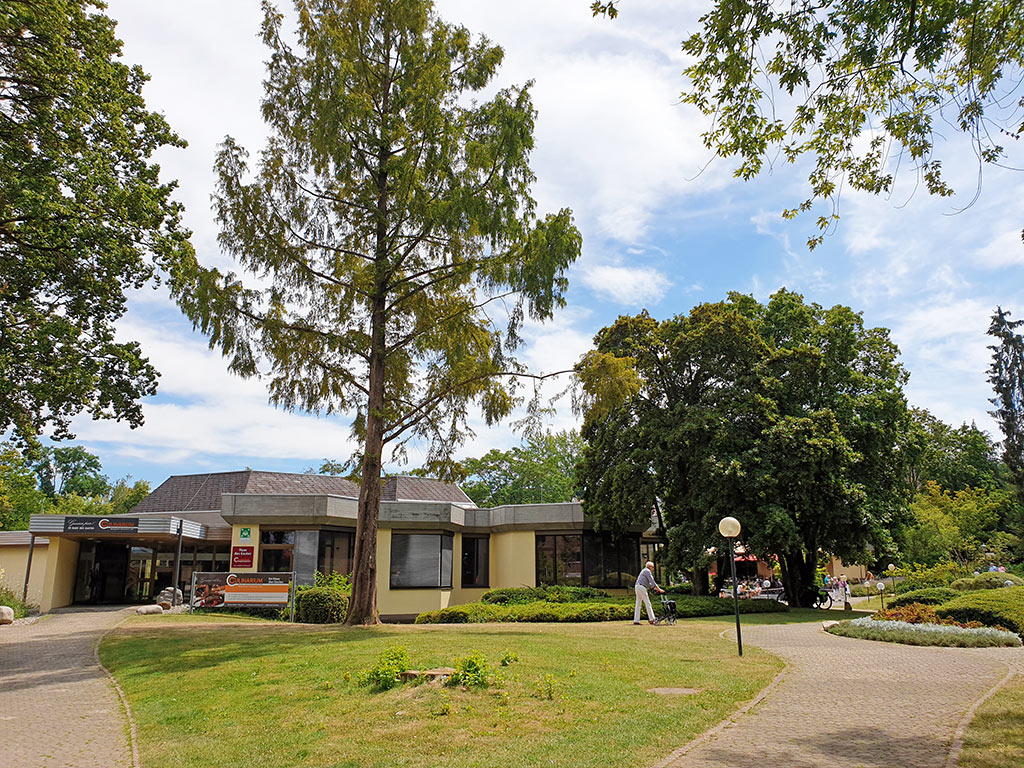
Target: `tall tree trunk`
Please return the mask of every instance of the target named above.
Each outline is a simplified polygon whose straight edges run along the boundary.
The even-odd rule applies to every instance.
[[[806,556],[800,548],[785,553],[779,558],[787,600],[791,607],[809,607],[808,590],[814,587],[816,558],[812,556]]]
[[[708,595],[708,590],[709,572],[707,566],[694,566],[692,573],[693,595]]]
[[[379,623],[376,600],[376,554],[382,470],[384,384],[385,368],[384,359],[385,348],[383,300],[379,300],[373,316],[369,379],[369,391],[367,415],[367,426],[355,539],[352,592],[346,621],[347,625],[371,625]]]

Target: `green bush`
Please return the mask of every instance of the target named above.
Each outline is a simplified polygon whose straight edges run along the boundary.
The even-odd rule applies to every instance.
[[[14,612],[14,619],[24,618],[34,606],[23,602],[19,596],[10,588],[0,583],[0,605],[5,605],[12,608]]]
[[[688,596],[693,594],[693,584],[689,582],[669,586],[666,591],[666,594],[670,596],[677,595],[681,595]]]
[[[409,657],[408,652],[403,646],[391,646],[382,651],[373,667],[362,674],[362,681],[377,690],[388,690],[398,685],[400,676],[409,669]]]
[[[1024,637],[1024,586],[1000,589],[972,591],[962,595],[936,608],[936,614],[942,618],[951,618],[960,622],[977,621],[988,627],[1002,627]]]
[[[603,590],[587,587],[555,586],[542,587],[501,588],[488,591],[480,598],[484,603],[507,605],[537,602],[567,603],[574,602],[584,602],[597,598],[605,598],[609,595]]]
[[[948,587],[957,579],[971,576],[971,571],[965,567],[955,563],[947,562],[928,567],[917,564],[911,567],[896,568],[895,575],[899,578],[893,591],[897,594],[901,594],[911,591],[934,587]],[[887,581],[891,573],[887,571],[883,574]]]
[[[348,598],[342,590],[328,587],[311,587],[298,592],[296,599],[296,618],[299,622],[314,624],[332,624],[344,621],[348,606]]]
[[[464,657],[457,658],[454,663],[455,672],[449,676],[446,684],[451,687],[464,686],[468,688],[480,688],[487,687],[490,682],[490,669],[486,658],[477,650]]]
[[[935,587],[907,592],[897,596],[888,603],[892,607],[901,607],[915,603],[934,606],[942,604],[956,597],[961,593],[954,589],[947,587]]]
[[[619,599],[600,602],[562,603],[542,601],[538,602],[503,604],[471,603],[419,614],[416,619],[417,624],[440,623],[526,622],[588,622],[629,620],[633,617],[634,604],[632,599]],[[681,596],[676,599],[678,617],[685,618],[727,615],[733,613],[733,604],[731,599],[702,596]],[[789,610],[788,606],[773,600],[740,600],[740,613],[752,614],[757,613],[784,612]]]
[[[1015,586],[1024,586],[1024,580],[1012,573],[987,572],[975,577],[958,579],[951,585],[953,589],[960,591],[966,591],[1003,588],[1008,580]]]

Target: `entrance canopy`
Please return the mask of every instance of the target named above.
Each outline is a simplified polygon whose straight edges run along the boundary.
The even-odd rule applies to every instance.
[[[31,516],[29,529],[30,533],[78,539],[121,539],[176,540],[180,531],[182,538],[197,541],[208,541],[209,527],[189,519],[172,516],[71,516],[47,514]]]

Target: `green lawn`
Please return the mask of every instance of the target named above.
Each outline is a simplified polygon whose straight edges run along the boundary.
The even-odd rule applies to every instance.
[[[127,693],[137,723],[143,768],[258,766],[366,767],[371,766],[614,766],[650,764],[725,717],[769,682],[783,665],[779,660],[751,646],[738,659],[733,642],[718,637],[732,617],[682,621],[673,627],[634,626],[622,623],[387,626],[371,629],[296,626],[205,616],[135,617],[103,641],[100,655]],[[371,666],[381,650],[392,644],[405,645],[416,668],[450,664],[456,656],[479,650],[503,673],[503,685],[479,692],[409,685],[378,694],[358,682],[359,673]],[[743,616],[744,624],[821,620],[821,611],[794,611],[787,614]],[[652,687],[697,688],[699,695],[665,696],[646,693]],[[519,661],[505,668],[496,666],[506,651],[518,653]]]
[[[1020,768],[1024,763],[1024,717],[1020,716],[1024,708],[1024,676],[1018,676],[980,707],[971,723],[965,736],[964,745],[958,764],[962,768]]]

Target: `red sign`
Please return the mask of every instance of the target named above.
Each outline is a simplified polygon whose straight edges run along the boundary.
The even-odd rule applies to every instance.
[[[233,546],[231,552],[231,569],[242,568],[249,568],[253,567],[254,561],[254,547],[250,546]]]

